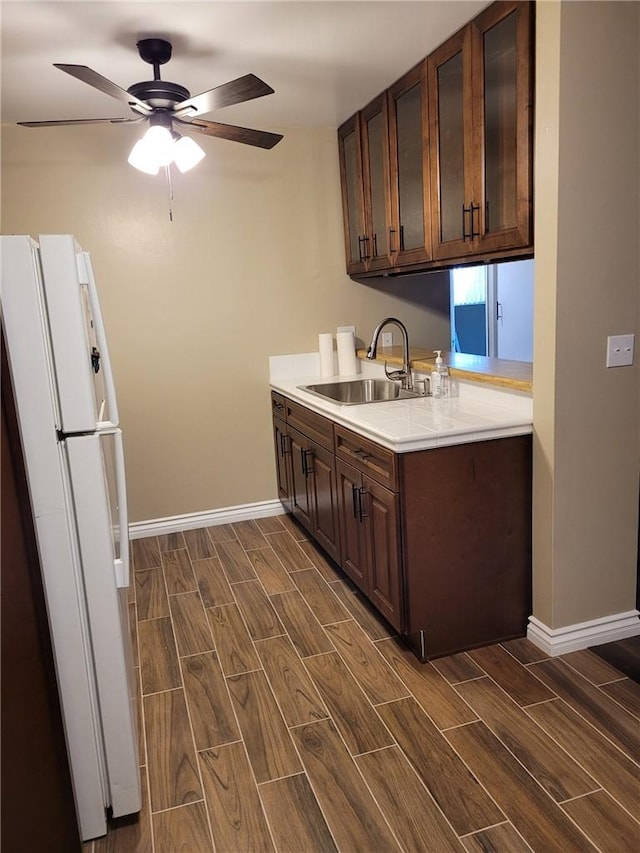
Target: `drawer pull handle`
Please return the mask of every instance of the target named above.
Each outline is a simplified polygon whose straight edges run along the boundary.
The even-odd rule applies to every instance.
[[[354,455],[361,460],[364,461],[369,458],[370,458],[372,454],[368,453],[367,452],[360,448],[353,451],[353,455]]]

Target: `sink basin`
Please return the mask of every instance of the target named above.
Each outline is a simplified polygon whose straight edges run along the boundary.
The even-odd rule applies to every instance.
[[[414,398],[420,396],[416,393],[402,388],[399,384],[382,379],[362,379],[349,381],[316,384],[304,386],[299,386],[301,390],[307,391],[341,405],[352,405],[377,402],[386,402],[394,400]]]

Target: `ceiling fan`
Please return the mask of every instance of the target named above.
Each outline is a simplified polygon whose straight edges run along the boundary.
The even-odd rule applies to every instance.
[[[251,73],[194,96],[184,86],[160,79],[160,66],[168,62],[172,53],[171,42],[158,38],[147,38],[136,42],[140,58],[153,66],[154,80],[135,83],[125,90],[87,66],[54,63],[55,67],[126,104],[137,117],[131,118],[72,119],[17,123],[27,127],[41,127],[67,125],[83,125],[99,123],[124,124],[150,123],[149,132],[134,146],[129,159],[130,164],[156,175],[160,167],[174,162],[182,172],[198,163],[205,153],[190,137],[182,137],[175,128],[187,129],[203,134],[270,150],[284,137],[280,134],[203,120],[198,117],[214,110],[274,93],[274,89]],[[152,154],[152,140],[154,145],[162,153]]]

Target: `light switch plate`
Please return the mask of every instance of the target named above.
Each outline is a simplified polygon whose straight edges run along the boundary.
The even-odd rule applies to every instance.
[[[347,332],[349,331],[353,332],[355,339],[356,333],[356,329],[355,325],[347,325],[345,326],[338,326],[337,328],[337,332]]]
[[[609,336],[607,339],[607,352],[606,367],[628,366],[633,364],[634,356],[634,333],[625,335]]]

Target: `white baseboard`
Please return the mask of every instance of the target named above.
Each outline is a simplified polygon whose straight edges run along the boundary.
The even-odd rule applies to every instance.
[[[551,629],[532,615],[529,619],[527,637],[532,643],[551,656],[556,656],[598,645],[640,635],[640,613],[637,609],[628,612],[616,614],[601,618],[556,629]]]
[[[189,529],[213,526],[245,520],[284,514],[285,510],[281,502],[276,499],[214,510],[131,523],[129,527],[130,540],[150,536],[177,532]]]

